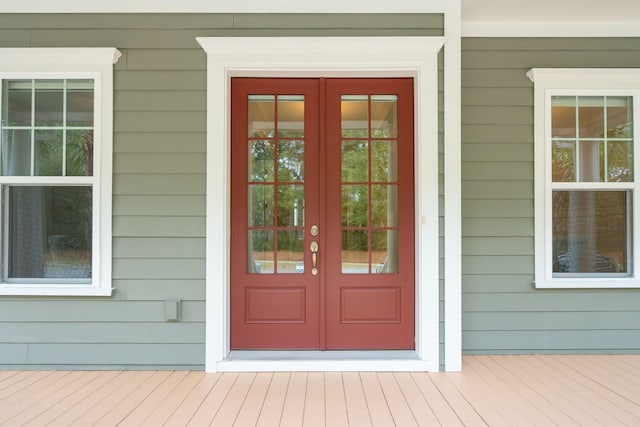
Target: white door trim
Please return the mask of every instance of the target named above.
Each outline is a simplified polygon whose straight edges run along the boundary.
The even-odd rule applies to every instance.
[[[419,364],[424,370],[435,371],[439,370],[439,245],[438,222],[438,86],[437,55],[446,40],[441,37],[235,37],[201,37],[196,39],[207,53],[207,143],[206,260],[206,314],[205,371],[234,370],[233,361],[227,359],[230,350],[229,297],[230,275],[230,125],[230,78],[235,77],[414,77],[415,135],[416,305],[416,353]],[[296,369],[315,370],[319,367],[311,360],[297,362]],[[384,364],[385,370],[403,369],[403,360],[391,361]],[[265,370],[264,364],[243,361],[243,369]],[[332,370],[349,370],[350,364],[336,360],[331,365]]]

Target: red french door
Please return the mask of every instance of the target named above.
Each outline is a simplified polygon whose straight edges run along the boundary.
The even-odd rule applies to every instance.
[[[411,79],[271,79],[233,78],[232,82],[231,301],[231,349],[414,349],[414,267],[413,84]]]

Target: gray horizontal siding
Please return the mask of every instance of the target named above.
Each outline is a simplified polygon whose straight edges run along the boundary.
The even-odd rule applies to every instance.
[[[26,368],[139,369],[202,369],[204,364],[206,89],[206,55],[196,42],[195,37],[218,36],[354,36],[377,35],[400,36],[425,35],[441,36],[443,32],[443,15],[407,14],[288,14],[276,15],[254,14],[174,14],[168,15],[120,14],[0,15],[0,47],[56,47],[115,46],[123,53],[114,70],[113,282],[114,296],[107,298],[36,298],[0,297],[0,367]],[[174,323],[164,321],[166,299],[182,299],[182,319]]]
[[[640,39],[571,39],[529,38],[525,39],[477,38],[463,40],[462,67],[462,151],[463,315],[463,350],[467,353],[575,353],[640,352],[640,292],[636,290],[536,290],[533,285],[534,276],[533,85],[525,74],[532,67],[640,67]]]

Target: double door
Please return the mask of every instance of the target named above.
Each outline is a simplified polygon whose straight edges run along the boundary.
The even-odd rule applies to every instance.
[[[413,79],[274,79],[234,78],[232,82],[231,201],[231,349],[297,349],[301,350],[356,349],[414,349],[414,208]]]

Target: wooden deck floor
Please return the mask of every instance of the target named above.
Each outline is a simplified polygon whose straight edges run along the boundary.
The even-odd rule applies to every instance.
[[[0,425],[103,426],[202,426],[206,425],[269,426],[457,426],[461,425],[520,426],[569,425],[640,426],[640,356],[465,356],[462,373],[372,373],[360,372],[223,373],[144,371],[0,371]]]

